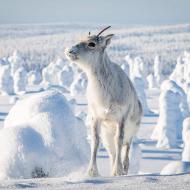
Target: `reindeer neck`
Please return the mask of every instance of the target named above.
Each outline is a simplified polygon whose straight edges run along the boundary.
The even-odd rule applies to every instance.
[[[109,68],[110,60],[106,52],[104,52],[102,56],[100,56],[97,60],[93,60],[96,62],[94,64],[90,64],[92,65],[90,69],[86,72],[88,79],[88,80],[92,80],[91,79],[93,80],[96,79],[100,80],[99,79],[102,75],[106,76],[104,75],[109,72]]]

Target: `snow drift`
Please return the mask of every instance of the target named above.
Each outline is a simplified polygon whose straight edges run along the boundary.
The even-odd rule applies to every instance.
[[[85,127],[82,121],[74,116],[64,96],[59,91],[47,91],[45,92],[41,92],[19,101],[13,106],[5,120],[4,127],[0,131],[0,179],[15,178],[20,178],[43,177],[47,176],[51,177],[58,176],[62,176],[66,175],[80,167],[84,166],[88,162],[89,149],[88,144],[86,141]]]
[[[176,161],[172,161],[163,168],[160,174],[163,175],[168,175],[181,174],[190,173],[190,162]]]

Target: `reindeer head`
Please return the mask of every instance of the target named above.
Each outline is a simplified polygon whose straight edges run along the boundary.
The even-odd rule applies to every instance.
[[[110,26],[103,29],[103,30],[96,35],[92,35],[91,37],[90,33],[86,40],[82,41],[75,45],[70,48],[71,49],[67,48],[65,52],[68,59],[69,59],[75,63],[80,67],[83,68],[86,66],[90,66],[90,64],[94,64],[95,61],[99,61],[98,60],[103,54],[105,49],[110,43],[113,36],[113,34],[110,34],[106,36],[101,36],[102,33],[106,30],[112,26]]]

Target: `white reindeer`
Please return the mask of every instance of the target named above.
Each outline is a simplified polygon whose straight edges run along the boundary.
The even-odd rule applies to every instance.
[[[110,26],[101,31],[98,35],[88,36],[87,39],[81,42],[69,49],[66,49],[66,56],[86,73],[88,80],[87,92],[88,108],[89,113],[92,118],[91,129],[91,158],[88,170],[88,174],[91,176],[97,176],[98,174],[96,159],[100,135],[104,145],[108,152],[111,162],[113,176],[127,174],[129,165],[129,161],[128,156],[131,140],[138,130],[140,123],[142,112],[142,107],[138,99],[134,88],[130,80],[122,69],[116,64],[111,61],[105,51],[113,36],[113,33],[106,36],[101,36],[102,32],[111,27]]]

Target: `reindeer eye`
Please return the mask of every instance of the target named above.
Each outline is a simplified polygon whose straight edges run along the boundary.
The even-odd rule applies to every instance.
[[[89,42],[88,45],[88,47],[93,48],[95,48],[96,44],[93,42]]]

